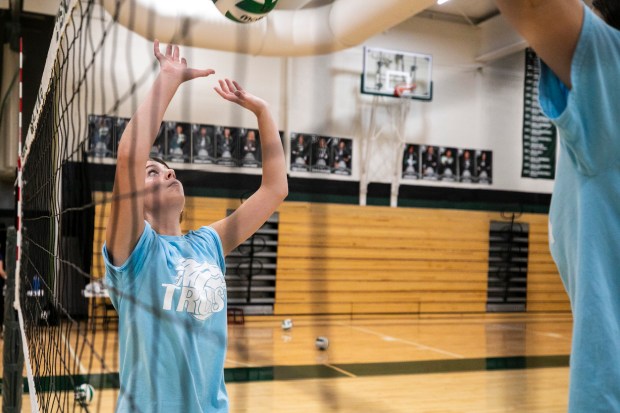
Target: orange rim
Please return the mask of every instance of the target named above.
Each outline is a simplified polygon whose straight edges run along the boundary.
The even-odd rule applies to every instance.
[[[416,86],[416,84],[402,84],[395,86],[394,92],[394,96],[401,97],[405,91],[411,91],[415,90]]]

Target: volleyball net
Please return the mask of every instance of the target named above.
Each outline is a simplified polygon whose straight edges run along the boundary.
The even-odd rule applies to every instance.
[[[30,126],[23,124],[18,177],[18,259],[15,296],[27,373],[30,410],[44,412],[78,410],[107,411],[100,401],[89,405],[92,395],[89,390],[115,387],[108,382],[117,380],[117,338],[92,320],[89,304],[94,298],[92,286],[100,280],[92,274],[95,207],[89,174],[88,153],[89,113],[111,110],[105,107],[115,103],[101,91],[106,88],[95,87],[99,76],[103,82],[102,56],[110,46],[110,22],[106,21],[94,1],[62,0],[60,6]]]
[[[145,411],[138,401],[139,395],[127,394],[119,381],[119,320],[109,298],[111,294],[131,304],[131,308],[149,311],[161,323],[178,323],[169,312],[153,307],[148,297],[140,297],[137,291],[119,291],[104,282],[105,270],[101,252],[113,196],[110,190],[115,164],[115,152],[126,125],[140,103],[138,96],[147,90],[159,71],[159,64],[152,54],[152,44],[133,33],[132,28],[117,24],[121,8],[130,9],[133,3],[124,0],[61,0],[45,66],[30,125],[23,125],[19,149],[17,255],[15,289],[15,304],[27,378],[28,397],[15,396],[30,406],[18,406],[12,411],[55,412],[78,411],[111,412],[120,396],[129,404],[132,412]],[[200,147],[200,134],[204,131],[210,135],[212,143],[218,142],[218,128],[200,123],[188,124],[164,120],[150,154],[174,162],[188,163],[187,156],[196,164],[209,163],[214,146]],[[213,217],[193,216],[190,204],[182,225],[183,231],[210,223]],[[153,360],[171,355],[161,353],[158,337],[159,331],[155,331],[148,357]],[[183,118],[190,112],[191,87],[181,92]],[[188,135],[190,144],[174,146],[179,130]],[[114,196],[121,197],[138,197],[146,194],[135,191]],[[250,129],[238,127],[237,132],[249,139]],[[140,19],[149,28],[154,24],[150,15]],[[21,387],[22,376],[17,372],[14,387]],[[260,159],[252,158],[252,167],[260,167]],[[181,37],[192,33],[187,26]],[[240,166],[250,162],[245,155]],[[191,49],[185,49],[186,53],[191,61]],[[177,397],[188,398],[181,390]],[[230,116],[234,124],[242,123]],[[226,165],[218,166],[227,173]],[[187,318],[188,330],[192,319]]]
[[[113,66],[126,61],[128,45],[116,48],[120,41],[113,14],[107,13],[97,0],[62,0],[60,5],[43,75],[30,125],[23,125],[18,176],[18,222],[15,303],[20,326],[29,396],[23,399],[33,412],[112,411],[119,392],[118,367],[118,335],[116,331],[114,312],[108,299],[109,288],[103,283],[103,264],[93,261],[94,251],[100,250],[104,238],[105,216],[112,197],[94,191],[91,174],[97,173],[97,164],[113,163],[112,156],[98,156],[114,147],[112,128],[117,128],[118,108],[123,105],[136,110],[134,91],[157,71],[155,64],[138,77],[131,72],[122,82],[115,80]],[[140,300],[118,292],[125,299]],[[136,402],[132,411],[141,411]],[[119,196],[138,196],[134,193]]]

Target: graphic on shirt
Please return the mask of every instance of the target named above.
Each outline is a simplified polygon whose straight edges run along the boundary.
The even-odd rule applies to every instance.
[[[187,312],[197,319],[202,321],[208,319],[215,313],[222,311],[225,305],[226,289],[224,277],[219,267],[205,262],[201,263],[194,260],[182,258],[175,267],[177,274],[174,284],[162,284],[165,290],[163,309],[168,311]]]

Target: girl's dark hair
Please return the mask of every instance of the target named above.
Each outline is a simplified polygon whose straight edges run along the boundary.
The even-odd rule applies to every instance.
[[[163,159],[156,157],[150,157],[149,160],[159,163],[165,166],[166,168],[171,169],[168,165]],[[181,211],[179,222],[183,223],[184,212],[185,211]]]
[[[166,168],[170,169],[170,168],[164,160],[160,158],[156,157],[150,157],[149,160],[162,164],[167,167]]]
[[[620,0],[593,0],[592,5],[602,16],[606,23],[615,28],[620,30]]]

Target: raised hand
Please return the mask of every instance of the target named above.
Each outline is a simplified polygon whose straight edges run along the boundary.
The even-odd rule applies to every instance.
[[[214,90],[223,98],[239,105],[253,112],[258,117],[268,106],[265,101],[245,91],[236,81],[232,81],[228,79],[223,80],[219,80],[220,87],[215,87]]]
[[[205,77],[215,73],[213,69],[196,69],[188,67],[186,59],[180,57],[180,51],[178,46],[174,45],[168,44],[166,48],[165,55],[161,53],[159,41],[155,39],[154,44],[154,54],[160,64],[160,73],[168,78],[180,83],[200,77]]]

